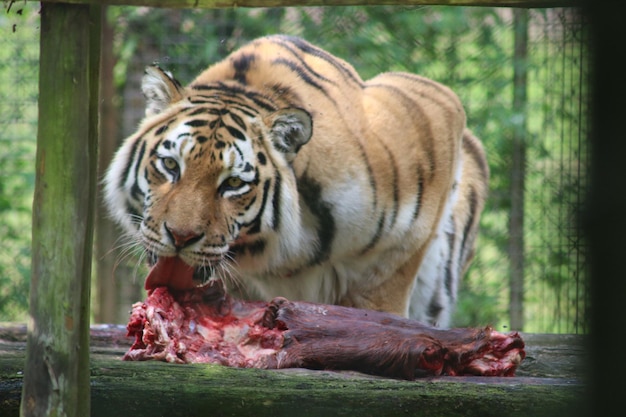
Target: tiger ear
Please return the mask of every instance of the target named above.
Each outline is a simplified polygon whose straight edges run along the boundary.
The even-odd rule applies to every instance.
[[[274,147],[285,154],[288,162],[292,162],[300,148],[309,141],[312,135],[312,119],[309,113],[302,109],[296,108],[290,108],[277,111],[265,118],[265,122],[270,130],[272,143]]]
[[[142,79],[142,91],[146,100],[146,117],[160,113],[170,105],[179,101],[183,98],[183,87],[170,73],[163,70],[156,65],[146,67],[144,75]]]

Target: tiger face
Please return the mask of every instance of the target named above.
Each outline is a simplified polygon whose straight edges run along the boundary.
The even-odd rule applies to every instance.
[[[146,116],[139,129],[124,142],[108,169],[105,181],[105,200],[113,216],[145,250],[153,266],[145,284],[148,290],[162,284],[185,289],[218,278],[241,297],[267,299],[275,296],[388,311],[445,326],[456,297],[456,283],[471,258],[479,218],[486,195],[488,171],[482,146],[465,128],[465,114],[455,94],[438,83],[412,74],[386,73],[364,82],[349,64],[300,39],[278,35],[258,39],[202,72],[187,88],[158,67],[148,67],[141,86],[147,101]]]
[[[268,163],[272,149],[294,148],[310,139],[310,118],[305,112],[295,109],[274,113],[269,120],[245,123],[232,111],[219,114],[212,120],[196,119],[174,125],[171,134],[164,133],[164,138],[149,161],[147,181],[153,185],[146,197],[152,202],[144,210],[145,219],[141,226],[142,237],[150,251],[163,256],[179,256],[190,265],[210,266],[217,264],[239,245],[246,244],[250,247],[264,244],[262,230],[271,230],[277,222],[272,209],[267,204],[278,204],[267,199],[271,187],[280,187],[279,181]],[[276,126],[289,125],[287,132],[279,132]]]
[[[138,235],[154,262],[160,257],[180,257],[185,264],[195,267],[193,278],[200,284],[215,276],[215,268],[226,270],[240,252],[260,250],[267,244],[266,232],[278,227],[280,213],[278,200],[286,197],[280,192],[284,181],[294,183],[293,175],[282,176],[277,174],[277,167],[287,169],[298,149],[310,139],[312,131],[311,118],[306,111],[296,108],[273,110],[262,114],[254,111],[254,105],[243,100],[235,104],[229,95],[213,94],[209,99],[205,92],[182,98],[183,90],[167,92],[180,100],[174,111],[152,106],[148,111],[149,118],[134,138],[129,139],[131,155],[116,160],[109,171],[109,177],[121,171],[142,173],[121,185],[129,195],[122,199],[115,195],[121,189],[108,187],[108,200],[122,202],[114,211],[119,221]],[[177,87],[177,83],[158,67],[150,67],[145,74],[144,89],[148,95],[153,87]],[[298,207],[283,207],[283,211],[294,211]]]

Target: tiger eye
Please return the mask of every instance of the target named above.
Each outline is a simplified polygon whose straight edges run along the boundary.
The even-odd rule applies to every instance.
[[[170,171],[176,171],[178,167],[178,165],[176,161],[172,158],[168,157],[167,158],[163,158],[163,163],[166,169]]]
[[[227,181],[227,185],[232,188],[238,188],[242,186],[243,182],[240,177],[229,177]]]

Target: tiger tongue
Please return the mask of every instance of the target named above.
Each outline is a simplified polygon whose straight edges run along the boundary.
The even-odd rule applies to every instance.
[[[176,256],[174,257],[159,257],[156,264],[151,268],[145,281],[144,288],[150,292],[161,286],[166,286],[172,289],[181,290],[191,289],[195,287],[193,280],[194,268],[185,263],[180,257]]]

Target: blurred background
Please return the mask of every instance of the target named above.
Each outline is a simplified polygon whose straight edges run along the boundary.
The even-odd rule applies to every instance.
[[[588,166],[587,121],[589,62],[585,17],[574,9],[546,9],[516,10],[507,8],[383,6],[379,7],[320,7],[196,10],[108,7],[104,32],[102,64],[100,170],[104,171],[113,152],[124,138],[135,130],[144,112],[144,102],[139,86],[145,65],[156,63],[171,71],[185,85],[202,70],[253,38],[274,33],[299,35],[351,63],[365,80],[383,71],[410,71],[449,85],[460,96],[466,108],[469,128],[485,143],[491,170],[490,196],[483,214],[475,261],[461,285],[454,326],[492,325],[498,330],[512,329],[541,333],[588,333],[589,295],[586,268],[586,244],[578,233],[577,218],[585,198]],[[34,2],[4,2],[4,11],[0,16],[0,263],[0,321],[26,321],[30,281],[31,215],[37,130],[39,27],[39,4]],[[97,217],[92,294],[93,321],[126,324],[131,304],[146,297],[142,291],[145,269],[134,252],[125,247],[114,225],[100,212]]]

